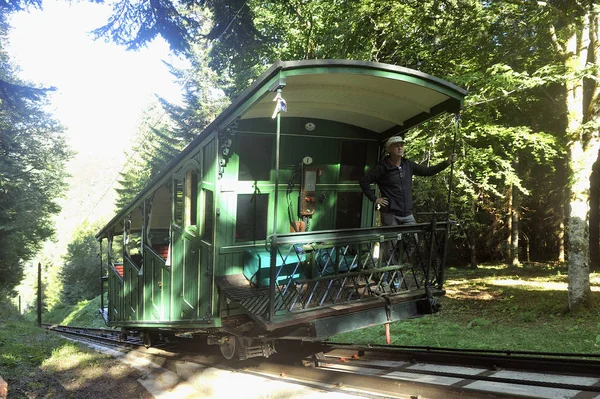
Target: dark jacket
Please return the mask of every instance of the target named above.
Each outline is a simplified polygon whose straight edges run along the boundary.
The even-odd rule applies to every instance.
[[[381,208],[381,212],[389,212],[395,215],[403,217],[412,214],[412,175],[425,176],[432,176],[447,168],[450,164],[447,160],[430,167],[423,166],[403,157],[401,163],[400,167],[393,164],[388,154],[381,160],[369,171],[365,175],[359,182],[360,186],[366,197],[374,203],[377,198],[371,184],[376,183],[379,187],[382,197],[388,198],[389,205]]]

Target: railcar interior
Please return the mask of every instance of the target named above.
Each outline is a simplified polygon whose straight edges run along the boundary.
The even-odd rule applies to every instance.
[[[124,333],[139,333],[148,346],[162,339],[200,336],[219,346],[225,358],[267,356],[274,353],[274,339],[322,340],[337,333],[435,312],[437,308],[436,297],[444,294],[445,244],[450,223],[447,214],[435,214],[413,226],[378,227],[373,204],[363,195],[358,183],[368,166],[378,161],[384,141],[443,113],[459,113],[466,92],[453,84],[420,72],[387,64],[341,60],[310,60],[304,61],[277,62],[254,82],[154,179],[96,235],[101,247],[102,287],[108,298],[100,310],[109,326],[120,327]]]

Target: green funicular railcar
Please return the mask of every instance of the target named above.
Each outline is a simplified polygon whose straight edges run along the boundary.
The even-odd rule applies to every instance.
[[[277,62],[250,86],[152,181],[97,234],[103,256],[103,290],[108,289],[108,303],[100,309],[109,326],[120,326],[124,333],[138,332],[148,346],[162,338],[205,335],[211,344],[218,344],[226,357],[270,356],[276,338],[320,340],[337,333],[435,312],[436,296],[443,295],[444,246],[449,226],[447,215],[411,226],[377,227],[373,204],[362,194],[358,182],[368,166],[377,163],[384,141],[442,113],[459,111],[466,92],[453,84],[411,69],[378,63],[338,60]],[[392,259],[378,249],[383,245],[392,245],[396,254]]]

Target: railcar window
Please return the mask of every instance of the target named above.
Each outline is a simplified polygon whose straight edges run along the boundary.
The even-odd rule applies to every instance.
[[[336,220],[335,225],[335,229],[356,228],[361,227],[361,218],[362,202],[363,196],[362,192],[338,192],[337,197]]]
[[[238,194],[237,199],[236,226],[236,241],[253,241],[266,239],[268,214],[267,216],[268,206],[268,194]]]
[[[138,232],[133,232],[129,233],[127,238],[126,249],[129,256],[138,266],[142,266],[141,243],[142,239],[141,232],[137,231]]]
[[[148,200],[146,210],[151,213],[148,216],[147,235],[148,245],[153,246],[163,246],[169,243],[169,226],[174,219],[172,216],[172,210],[171,206],[172,198],[171,190],[172,184],[170,181],[156,190]]]
[[[186,226],[197,224],[198,191],[198,173],[194,170],[189,170],[186,174],[185,202],[185,206]]]
[[[239,180],[244,181],[266,181],[270,180],[270,173],[273,168],[273,154],[274,138],[267,135],[245,134],[239,136],[238,150],[239,160]]]
[[[213,191],[204,189],[202,190],[204,202],[204,220],[202,229],[202,239],[207,242],[212,243],[213,232],[214,222],[213,216],[214,212],[214,206]]]
[[[183,204],[184,206],[183,199],[184,201],[183,183],[179,180],[174,180],[174,223],[180,226],[183,224]]]
[[[108,250],[110,254],[110,261],[113,263],[123,263],[123,237],[120,235],[114,237],[112,241],[110,241],[108,245],[109,245],[110,249]]]
[[[366,162],[366,149],[367,147],[364,142],[348,141],[343,141],[341,144],[341,153],[340,168],[339,181],[357,181],[363,176]]]

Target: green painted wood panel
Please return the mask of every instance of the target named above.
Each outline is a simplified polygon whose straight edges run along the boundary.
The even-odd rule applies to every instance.
[[[172,321],[183,320],[185,319],[182,307],[183,301],[183,291],[185,252],[185,245],[182,233],[181,228],[173,224],[171,228],[172,232],[172,247],[171,270],[171,288],[169,301],[171,305],[169,320]]]
[[[170,274],[166,271],[165,260],[152,251],[148,248],[146,248],[144,260],[144,271],[143,275],[144,287],[143,303],[144,309],[144,314],[143,319],[157,321],[164,320],[163,307],[165,293],[163,289],[163,274],[166,274],[170,280]]]
[[[316,212],[310,220],[309,230],[333,230],[349,209],[353,212],[363,212],[358,216],[353,216],[353,222],[366,227],[371,225],[373,219],[364,213],[372,213],[371,203],[362,196],[357,180],[377,158],[378,142],[373,132],[329,121],[315,121],[316,129],[308,133],[305,128],[306,119],[292,118],[282,124],[278,199],[275,203],[274,143],[273,121],[267,120],[242,121],[240,131],[233,136],[209,139],[193,153],[177,172],[177,179],[182,182],[191,167],[198,172],[196,213],[197,217],[190,226],[183,226],[185,213],[178,213],[178,223],[171,225],[171,265],[166,267],[163,259],[146,250],[142,277],[143,289],[133,283],[133,274],[121,291],[124,296],[113,300],[125,302],[118,307],[120,320],[141,320],[176,324],[194,321],[201,324],[211,317],[218,317],[218,297],[214,282],[215,276],[243,273],[243,252],[251,248],[264,249],[264,239],[240,239],[240,232],[237,226],[240,196],[245,196],[246,201],[256,195],[263,196],[268,200],[261,224],[266,226],[266,236],[273,234],[275,209],[277,213],[277,232],[281,234],[291,232],[289,213],[297,220],[300,175],[297,170],[303,158],[309,156],[314,160],[310,166],[320,169],[316,187]],[[260,153],[252,158],[267,168],[266,181],[239,180],[243,158],[240,144],[244,136],[251,145],[256,137],[269,138],[259,141],[267,147],[255,149]],[[352,180],[346,167],[346,177],[341,176],[343,148],[350,148],[357,152],[364,165],[352,166],[355,170]],[[231,140],[230,150],[226,158],[221,151],[226,138]],[[207,207],[206,196],[211,193],[213,207]],[[350,207],[343,201],[358,201]],[[224,165],[220,176],[219,171],[222,160]],[[353,147],[343,146],[348,143],[354,143]],[[185,202],[181,196],[179,204]]]

